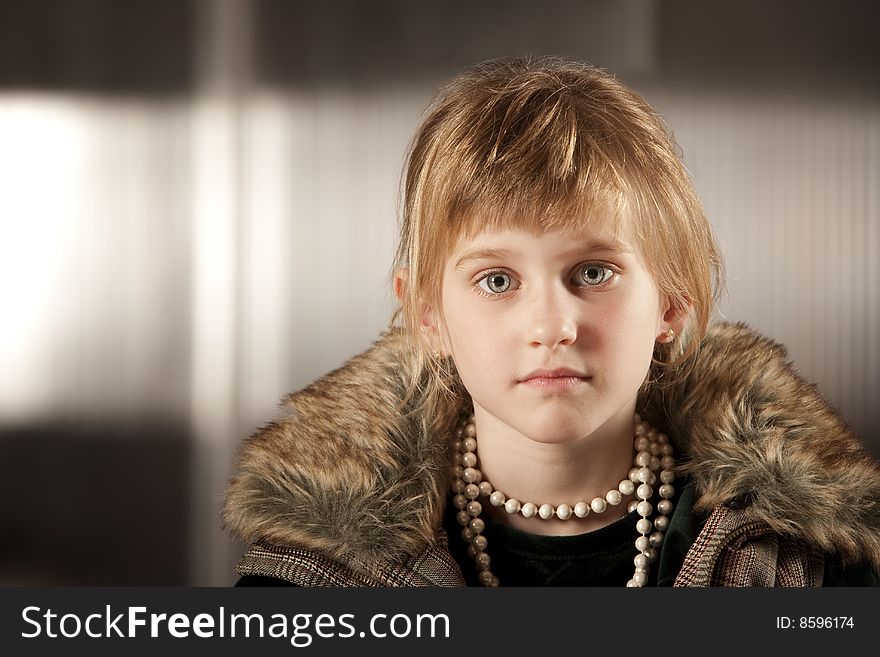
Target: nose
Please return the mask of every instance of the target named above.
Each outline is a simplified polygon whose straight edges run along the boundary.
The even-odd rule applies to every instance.
[[[552,349],[561,344],[572,344],[577,336],[577,324],[573,315],[572,309],[567,309],[564,300],[557,298],[559,295],[550,290],[546,290],[538,298],[534,298],[528,311],[530,315],[528,326],[527,338],[530,345],[535,346],[545,346]]]
[[[577,334],[575,323],[568,317],[563,314],[556,313],[534,316],[531,322],[528,335],[529,344],[533,346],[545,346],[552,349],[561,344],[569,345],[575,341]]]

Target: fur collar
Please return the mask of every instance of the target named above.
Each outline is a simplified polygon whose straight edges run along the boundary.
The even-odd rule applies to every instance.
[[[367,351],[281,402],[283,415],[259,429],[242,444],[238,457],[238,472],[229,484],[222,516],[225,527],[246,544],[261,540],[277,545],[313,549],[335,558],[371,565],[420,553],[435,538],[448,486],[448,448],[436,429],[419,417],[395,411],[403,392],[407,349],[400,331],[391,329]],[[801,379],[788,361],[785,349],[741,324],[715,324],[711,328],[681,377],[638,401],[642,414],[657,426],[664,427],[675,442],[681,470],[691,477],[698,495],[697,510],[707,511],[722,502],[747,507],[749,515],[780,533],[801,536],[827,552],[837,551],[848,561],[880,562],[880,468],[812,384]]]

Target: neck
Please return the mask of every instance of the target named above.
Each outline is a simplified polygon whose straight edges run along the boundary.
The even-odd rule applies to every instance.
[[[484,476],[496,489],[523,502],[573,505],[582,500],[589,501],[617,487],[633,465],[633,416],[635,404],[634,399],[631,404],[584,437],[562,443],[541,442],[540,437],[526,436],[505,424],[475,404],[474,412],[478,441],[479,466]],[[501,509],[485,505],[487,511],[496,521],[531,533],[547,535],[573,535],[595,530],[627,515],[627,504],[633,497],[625,496],[621,503],[600,514],[591,514],[584,518],[540,520],[506,513]]]

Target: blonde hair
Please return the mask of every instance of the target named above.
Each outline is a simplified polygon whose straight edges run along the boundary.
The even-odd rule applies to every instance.
[[[391,322],[402,323],[414,351],[414,382],[425,399],[434,403],[442,391],[460,393],[452,364],[433,357],[419,327],[426,308],[440,309],[443,265],[460,242],[490,228],[579,233],[595,219],[610,220],[616,233],[627,226],[661,292],[678,312],[687,317],[686,328],[672,345],[657,345],[654,367],[667,368],[689,356],[703,337],[723,278],[723,264],[710,226],[682,161],[680,152],[659,114],[642,98],[600,68],[556,58],[521,58],[486,62],[468,70],[439,90],[411,141],[405,170],[401,233],[394,267],[409,269],[400,307]]]

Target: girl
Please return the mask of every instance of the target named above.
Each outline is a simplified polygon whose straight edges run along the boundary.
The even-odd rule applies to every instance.
[[[224,508],[225,527],[251,546],[238,565],[239,584],[353,585],[579,585],[790,586],[875,583],[880,557],[880,470],[831,407],[789,367],[784,349],[742,325],[708,324],[722,278],[721,260],[707,219],[662,120],[645,101],[601,70],[559,59],[492,61],[468,71],[441,90],[414,137],[405,174],[405,199],[394,286],[400,305],[389,329],[371,349],[284,401],[285,415],[260,429],[244,443]]]

